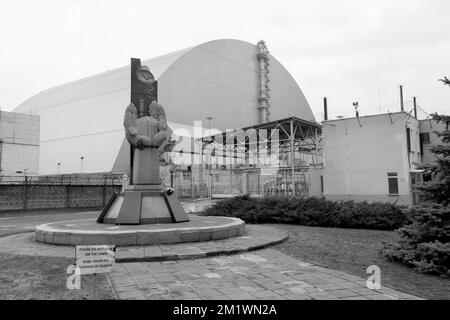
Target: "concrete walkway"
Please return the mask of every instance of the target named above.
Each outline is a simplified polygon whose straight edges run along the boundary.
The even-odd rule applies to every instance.
[[[284,231],[276,228],[257,225],[247,225],[245,229],[245,234],[242,236],[219,240],[200,242],[193,242],[170,244],[160,244],[144,246],[118,247],[116,253],[116,262],[122,262],[162,261],[175,260],[194,259],[222,255],[240,253],[256,250],[280,243],[288,238],[288,234]],[[57,245],[47,244],[35,241],[35,232],[26,233],[0,237],[0,253],[20,255],[41,256],[74,258],[74,246]]]
[[[309,264],[291,257],[273,249],[265,249],[255,252],[212,258],[159,262],[121,263],[116,265],[115,272],[109,275],[115,292],[119,299],[176,299],[197,300],[202,299],[211,300],[218,299],[233,300],[237,299],[250,300],[283,300],[287,299],[302,300],[340,300],[407,300],[420,298],[384,287],[379,290],[371,290],[366,287],[366,280],[346,273]]]

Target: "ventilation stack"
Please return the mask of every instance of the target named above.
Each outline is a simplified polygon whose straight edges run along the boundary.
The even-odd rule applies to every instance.
[[[263,40],[262,40],[257,43],[258,51],[257,57],[258,63],[259,84],[258,107],[260,118],[260,124],[269,122],[270,110],[269,98],[270,98],[269,92],[270,90],[269,84],[270,80],[269,75],[270,72],[269,67],[270,66],[267,46]]]

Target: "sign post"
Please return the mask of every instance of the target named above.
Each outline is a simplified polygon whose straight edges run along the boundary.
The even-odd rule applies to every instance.
[[[94,278],[93,283],[93,295],[96,300],[96,282],[97,274],[104,273],[109,273],[114,272],[116,247],[113,245],[94,245],[90,246],[76,246],[75,257],[76,261],[75,265],[79,270],[80,275],[93,275]]]

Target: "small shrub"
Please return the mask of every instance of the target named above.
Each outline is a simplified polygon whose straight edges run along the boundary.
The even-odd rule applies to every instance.
[[[244,197],[238,197],[217,202],[216,205],[206,210],[202,215],[208,215],[238,217],[248,223],[279,223],[294,224],[310,226],[350,228],[387,230],[394,230],[404,225],[407,220],[405,211],[405,207],[387,203],[356,203],[352,201],[342,201],[336,202],[314,197],[297,199],[269,198],[265,199],[259,199]]]

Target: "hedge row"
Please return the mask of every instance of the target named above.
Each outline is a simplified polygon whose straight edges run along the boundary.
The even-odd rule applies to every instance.
[[[238,197],[217,202],[214,206],[204,211],[202,215],[228,216],[240,218],[248,223],[283,223],[310,226],[350,228],[386,230],[393,230],[402,227],[408,220],[406,211],[406,207],[387,203],[374,203],[347,201],[330,201],[323,198],[315,198],[315,197],[296,199],[271,198],[267,199],[259,199],[244,197]]]

